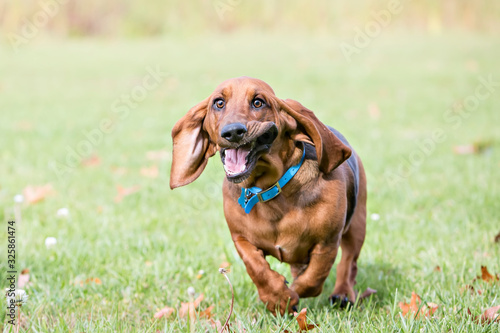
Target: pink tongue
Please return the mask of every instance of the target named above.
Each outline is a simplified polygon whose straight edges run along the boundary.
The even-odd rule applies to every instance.
[[[231,173],[236,174],[240,173],[244,171],[246,166],[246,158],[250,151],[240,148],[237,149],[227,149],[225,152],[225,169]]]

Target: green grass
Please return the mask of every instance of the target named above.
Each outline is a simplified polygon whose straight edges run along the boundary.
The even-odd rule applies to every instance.
[[[30,297],[23,311],[26,332],[150,332],[205,331],[206,323],[191,325],[183,319],[153,320],[154,312],[166,305],[176,307],[189,300],[188,286],[205,295],[202,307],[214,304],[215,319],[224,320],[229,311],[231,291],[217,267],[226,260],[233,264],[229,276],[235,288],[235,310],[231,321],[240,320],[249,332],[281,332],[285,328],[298,330],[293,318],[273,318],[257,298],[257,292],[236,253],[223,217],[220,185],[224,176],[217,156],[212,159],[203,175],[194,184],[172,191],[168,187],[170,159],[158,162],[160,174],[155,180],[140,176],[140,168],[154,164],[145,157],[148,151],[171,150],[170,130],[175,122],[192,106],[207,96],[224,79],[245,74],[268,81],[280,98],[294,98],[315,111],[319,118],[343,132],[361,156],[369,177],[369,214],[380,213],[380,221],[368,220],[367,238],[359,261],[358,290],[371,287],[379,291],[371,300],[353,311],[341,311],[329,308],[327,299],[335,283],[333,270],[320,298],[302,300],[299,307],[307,307],[310,320],[320,326],[315,332],[373,332],[392,331],[415,332],[496,332],[499,325],[479,326],[467,315],[467,307],[475,314],[500,303],[500,286],[477,284],[484,291],[481,296],[460,292],[487,264],[490,271],[500,273],[500,246],[492,241],[500,229],[500,86],[456,127],[443,117],[455,104],[473,94],[481,78],[492,74],[495,82],[500,82],[499,38],[465,34],[434,37],[412,34],[384,34],[347,63],[338,47],[340,39],[317,35],[282,36],[240,32],[228,35],[205,35],[187,40],[172,37],[137,41],[81,40],[35,40],[14,55],[7,44],[0,45],[0,212],[2,227],[0,247],[6,249],[6,221],[13,216],[13,197],[29,185],[52,184],[56,193],[36,205],[22,205],[22,221],[17,226],[17,269],[30,268],[32,284],[26,290]],[[77,166],[60,178],[54,171],[54,165],[63,165],[68,147],[75,149],[85,138],[84,132],[96,129],[103,118],[114,118],[117,126],[92,151],[101,158],[101,164],[94,167]],[[139,86],[149,67],[158,67],[170,75],[123,119],[113,112],[113,103]],[[434,319],[401,318],[398,302],[408,301],[413,290],[426,301],[440,304]],[[491,142],[491,149],[483,154],[454,155],[453,146],[475,142]],[[447,135],[427,156],[417,152],[437,128]],[[422,159],[396,184],[389,181],[410,156]],[[117,186],[141,185],[141,190],[118,203],[113,202]],[[291,279],[287,266],[271,259],[271,266]],[[58,238],[57,246],[47,250],[43,241],[50,236]],[[377,120],[368,114],[369,104],[375,104],[381,112]],[[6,279],[6,252],[0,264],[0,282]],[[102,279],[102,285],[73,283],[95,277]],[[56,210],[66,206],[70,212],[69,218],[56,217]],[[124,175],[112,171],[117,167],[128,169]],[[199,269],[206,271],[202,279],[196,279]],[[1,307],[0,317],[5,319],[5,307]],[[11,329],[3,319],[4,331]],[[443,272],[433,271],[438,264]]]

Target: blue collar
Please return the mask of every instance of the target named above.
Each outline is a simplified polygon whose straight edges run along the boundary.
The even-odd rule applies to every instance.
[[[303,163],[305,156],[305,148],[303,144],[303,152],[302,157],[299,163],[289,168],[285,173],[278,181],[275,185],[264,191],[258,187],[242,188],[241,194],[238,202],[242,208],[244,208],[245,213],[248,215],[257,202],[266,202],[274,198],[280,194],[283,188],[294,176],[298,171]]]

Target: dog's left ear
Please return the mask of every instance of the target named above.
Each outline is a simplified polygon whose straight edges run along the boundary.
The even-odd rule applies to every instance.
[[[306,135],[311,138],[316,149],[318,163],[321,171],[326,174],[330,172],[350,157],[352,153],[351,149],[332,133],[329,128],[320,121],[314,114],[314,113],[295,100],[288,99],[278,101],[281,108],[283,110],[296,120],[298,124],[298,128],[302,128]]]
[[[210,157],[216,153],[216,149],[215,144],[211,143],[207,132],[204,130],[203,125],[207,112],[209,97],[189,110],[187,114],[176,123],[172,130],[173,148],[171,173],[170,176],[170,188],[172,189],[189,184],[198,178],[203,171]]]

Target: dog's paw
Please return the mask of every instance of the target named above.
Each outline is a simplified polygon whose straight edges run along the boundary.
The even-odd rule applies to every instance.
[[[297,293],[289,288],[285,287],[284,289],[278,291],[274,291],[270,293],[260,295],[261,300],[265,303],[267,303],[267,309],[275,315],[279,312],[282,316],[286,314],[291,314],[297,311],[297,305],[299,301],[299,297]]]
[[[330,305],[334,307],[339,307],[342,309],[344,309],[349,307],[353,308],[354,304],[352,301],[351,302],[347,296],[335,295],[333,295],[329,297]]]

